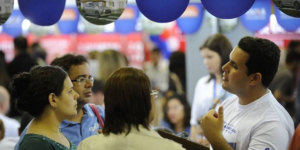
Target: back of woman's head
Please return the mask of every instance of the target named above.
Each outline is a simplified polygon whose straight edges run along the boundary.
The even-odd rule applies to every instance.
[[[200,50],[204,50],[202,49],[207,48],[210,50],[214,51],[220,55],[221,59],[221,65],[220,69],[221,73],[222,71],[221,67],[226,64],[229,60],[229,57],[230,53],[232,50],[233,49],[231,44],[229,40],[222,34],[218,33],[218,34],[213,35],[208,38],[200,48]]]
[[[149,123],[149,116],[151,109],[151,99],[150,94],[151,90],[150,83],[149,79],[145,73],[138,69],[127,67],[121,68],[112,73],[108,79],[105,85],[104,91],[105,111],[106,116],[105,121],[105,125],[103,129],[103,133],[108,136],[110,133],[119,134],[125,132],[129,133],[132,126],[138,128],[139,125],[143,125],[144,127],[148,129]]]
[[[32,116],[36,117],[40,116],[43,112],[45,108],[49,103],[48,98],[51,93],[54,93],[58,97],[62,93],[64,82],[68,74],[59,67],[55,66],[35,66],[29,72],[25,72],[18,74],[13,77],[13,81],[11,82],[11,86],[14,90],[16,97],[16,106],[20,111],[24,111],[28,112]]]

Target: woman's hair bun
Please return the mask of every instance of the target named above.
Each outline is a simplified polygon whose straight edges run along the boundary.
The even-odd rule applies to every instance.
[[[26,89],[28,89],[30,81],[30,74],[27,72],[22,72],[24,73],[17,74],[13,77],[13,81],[11,83],[11,87],[14,91],[16,96],[18,97],[22,95]]]

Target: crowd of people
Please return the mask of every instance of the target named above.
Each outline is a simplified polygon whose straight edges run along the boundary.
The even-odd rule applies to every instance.
[[[199,48],[199,57],[202,57],[209,74],[199,79],[194,90],[193,102],[189,103],[187,96],[185,53],[181,51],[173,52],[168,60],[164,59],[159,48],[155,48],[151,51],[150,60],[144,63],[142,69],[128,67],[128,60],[126,56],[115,50],[93,51],[86,56],[73,54],[68,54],[55,58],[48,66],[46,62],[47,53],[38,43],[28,46],[26,37],[18,37],[14,39],[15,58],[8,65],[5,60],[5,54],[0,50],[0,149],[14,150],[37,149],[91,150],[102,149],[139,149],[151,150],[164,149],[184,150],[181,144],[161,137],[153,128],[167,128],[172,134],[177,135],[188,132],[190,140],[216,150],[247,149],[293,149],[300,148],[296,142],[299,137],[300,127],[294,132],[300,121],[300,91],[297,87],[299,82],[300,46],[300,41],[291,41],[286,51],[282,51],[272,42],[266,39],[247,37],[242,38],[236,46],[232,46],[229,40],[223,34],[216,34],[209,37]]]

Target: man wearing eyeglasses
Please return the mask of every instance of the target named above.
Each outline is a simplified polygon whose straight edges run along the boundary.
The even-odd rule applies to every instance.
[[[80,55],[74,55],[68,54],[56,59],[52,61],[51,65],[58,66],[62,67],[68,74],[73,84],[74,90],[80,95],[77,101],[77,115],[72,118],[65,120],[61,123],[60,128],[61,132],[72,142],[77,146],[81,141],[90,136],[98,134],[98,132],[101,128],[96,116],[88,104],[90,101],[92,93],[91,89],[93,85],[94,79],[91,75],[91,71],[87,60],[84,56]],[[19,142],[22,141],[23,136],[27,133],[27,127],[22,133],[19,141],[14,150],[18,150],[19,146]],[[105,117],[104,111],[99,105],[97,107],[103,121]]]

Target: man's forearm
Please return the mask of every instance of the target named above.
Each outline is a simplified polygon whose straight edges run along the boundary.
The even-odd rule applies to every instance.
[[[209,141],[213,149],[214,150],[233,150],[233,149],[227,142],[224,138],[223,136],[219,136],[221,137],[217,137],[214,139]]]

